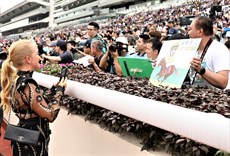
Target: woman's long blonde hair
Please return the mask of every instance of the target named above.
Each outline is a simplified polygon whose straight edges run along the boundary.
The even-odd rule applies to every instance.
[[[12,99],[11,94],[12,96],[12,88],[14,83],[15,85],[15,81],[18,76],[17,77],[17,72],[18,68],[22,67],[24,63],[24,58],[27,56],[31,56],[34,49],[34,42],[30,40],[20,40],[15,42],[10,46],[8,55],[7,59],[3,62],[2,66],[1,75],[1,84],[2,88],[1,97],[1,105],[5,106],[4,107],[4,110],[8,111],[10,107],[10,100]]]

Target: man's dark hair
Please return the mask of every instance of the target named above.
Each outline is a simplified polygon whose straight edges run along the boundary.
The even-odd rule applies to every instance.
[[[195,25],[196,29],[203,29],[203,31],[206,36],[210,36],[213,35],[214,31],[213,33],[213,24],[211,19],[205,16],[201,16],[197,18],[195,22]]]
[[[50,41],[54,41],[55,40],[54,36],[50,35],[46,37],[51,39],[50,40]]]
[[[187,35],[181,34],[183,33],[177,33],[179,34],[175,34],[169,37],[168,40],[172,40],[183,39],[189,39],[189,36]]]
[[[162,42],[157,38],[155,37],[153,37],[151,38],[145,42],[147,43],[151,43],[152,44],[152,48],[153,50],[157,49],[158,51],[158,55],[160,51],[162,46]]]
[[[94,22],[90,22],[88,25],[94,26],[95,29],[99,30],[100,28],[98,23]]]
[[[150,31],[149,34],[151,37],[155,37],[159,39],[161,39],[162,35],[161,37],[161,32],[159,31]]]
[[[230,49],[230,40],[229,40],[225,42],[225,46],[229,49]]]
[[[148,39],[149,40],[150,39],[149,35],[145,34],[142,34],[138,37],[142,39],[143,39],[144,43],[146,43]]]
[[[61,47],[59,48],[63,51],[66,51],[67,49],[67,45],[65,41],[63,40],[58,40],[56,46]]]
[[[73,40],[69,40],[71,41],[67,41],[67,45],[69,43],[73,46],[75,47],[76,46],[76,42]]]

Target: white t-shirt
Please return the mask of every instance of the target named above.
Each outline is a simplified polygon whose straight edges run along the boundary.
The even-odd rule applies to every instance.
[[[215,40],[213,40],[213,41],[209,47],[206,53],[202,62],[202,66],[211,71],[215,73],[220,72],[218,71],[229,70],[230,72],[230,53],[226,46],[223,44]],[[208,85],[209,83],[202,78],[199,74],[197,74],[198,80],[196,79],[194,84]],[[230,77],[229,80],[230,82]]]

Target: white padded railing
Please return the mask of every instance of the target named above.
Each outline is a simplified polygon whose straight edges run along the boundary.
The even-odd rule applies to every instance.
[[[123,93],[99,87],[68,80],[68,85],[65,91],[65,94],[78,98],[93,104],[113,111],[135,119],[163,129],[183,136],[202,143],[227,152],[230,152],[230,119],[227,118],[219,114],[213,113],[206,113],[193,110],[181,107],[174,105],[152,100]],[[40,85],[49,88],[58,81],[57,77],[47,75],[40,73],[34,72],[33,77]]]

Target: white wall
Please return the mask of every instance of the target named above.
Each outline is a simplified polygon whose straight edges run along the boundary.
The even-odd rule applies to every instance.
[[[131,135],[126,134],[120,135],[111,133],[102,129],[97,125],[93,124],[88,121],[86,123],[85,118],[74,115],[67,115],[67,110],[62,109],[59,114],[58,118],[51,125],[52,132],[50,146],[49,145],[50,152],[49,152],[51,156],[152,156],[159,155],[163,156],[170,155],[162,152],[152,152],[152,153],[145,151],[140,151],[141,149],[140,140],[135,139],[135,137]]]
[[[52,133],[51,136],[51,140],[49,146],[49,155],[52,156],[170,156],[164,152],[155,152],[141,151],[141,146],[140,144],[141,140],[137,140],[134,136],[128,133],[123,133],[122,135],[116,134],[111,133],[101,128],[97,125],[85,120],[83,117],[76,115],[67,115],[68,111],[64,108],[62,108],[56,120],[52,123],[50,125]],[[11,114],[10,123],[17,124],[19,119],[12,113]],[[8,121],[8,114],[4,114],[4,118]]]

